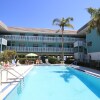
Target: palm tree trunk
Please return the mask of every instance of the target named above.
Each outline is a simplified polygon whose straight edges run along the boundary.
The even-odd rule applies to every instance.
[[[63,34],[64,30],[64,27],[61,28],[62,34],[62,63],[64,63],[64,38]]]

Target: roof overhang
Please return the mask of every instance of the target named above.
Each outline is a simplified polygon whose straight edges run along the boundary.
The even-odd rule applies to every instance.
[[[87,30],[88,28],[87,27],[82,30],[78,32],[77,33],[77,34],[82,35],[86,35],[87,34]]]
[[[6,25],[2,22],[0,20],[0,31],[7,31],[8,29]]]
[[[77,31],[77,34],[83,35],[87,34],[88,27],[89,23],[93,20],[91,20],[87,23]]]

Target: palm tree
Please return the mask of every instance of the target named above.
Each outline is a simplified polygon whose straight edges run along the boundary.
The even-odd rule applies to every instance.
[[[89,33],[90,33],[92,29],[96,28],[97,30],[97,32],[100,36],[100,8],[98,9],[97,9],[90,7],[91,8],[87,8],[88,13],[91,15],[91,19],[92,19],[89,23],[88,29]]]
[[[64,42],[64,36],[63,35],[64,31],[64,27],[66,27],[73,28],[73,27],[70,23],[70,21],[73,21],[73,18],[71,17],[67,17],[69,18],[63,18],[59,19],[57,18],[53,20],[53,25],[56,25],[60,27],[62,35],[62,60],[64,64],[64,46],[63,48]]]

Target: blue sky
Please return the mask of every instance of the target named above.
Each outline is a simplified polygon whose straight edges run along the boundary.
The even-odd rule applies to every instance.
[[[6,24],[8,26],[24,27],[39,28],[46,28],[55,29],[59,29],[59,27],[55,26],[52,25],[52,20],[55,18],[60,18],[65,17],[65,18],[69,17],[73,17],[74,19],[74,21],[70,24],[73,24],[74,28],[74,30],[78,30],[80,28],[90,20],[90,15],[87,13],[86,8],[90,7],[99,8],[100,6],[100,0],[0,0],[0,20]]]

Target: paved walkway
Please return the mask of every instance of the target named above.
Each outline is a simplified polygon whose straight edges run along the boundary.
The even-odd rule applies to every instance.
[[[21,79],[17,79],[19,78],[23,78],[21,77],[24,76],[33,68],[33,65],[21,65],[19,66],[8,68],[8,70],[10,72],[6,73],[8,72],[4,70],[0,72],[0,79],[1,77],[0,82],[1,80],[0,87],[0,100],[2,100],[2,98],[4,98],[12,89],[13,87],[14,89],[14,85],[15,87],[17,83],[18,84],[17,80],[18,81]],[[14,82],[10,84],[11,83],[8,83],[12,81],[16,81],[17,82]],[[16,77],[18,77],[16,80],[14,80]],[[15,75],[10,74],[12,73]],[[13,80],[9,80],[12,79],[13,79]],[[0,70],[2,70],[1,68]],[[5,83],[2,83],[3,82]]]
[[[74,65],[70,65],[73,67],[77,69],[79,69],[91,74],[98,75],[96,76],[100,77],[100,71],[98,70],[93,69],[85,67]]]

